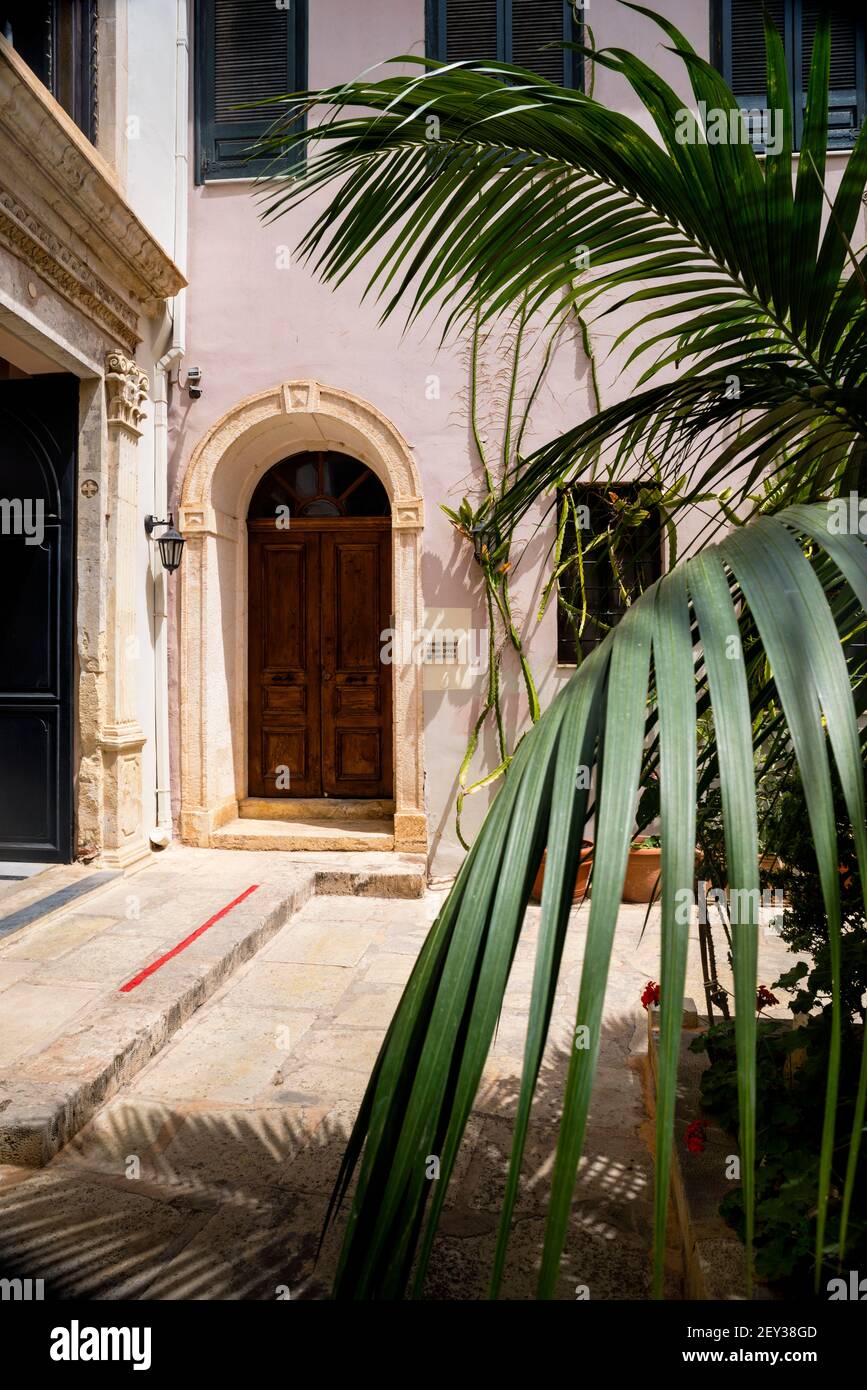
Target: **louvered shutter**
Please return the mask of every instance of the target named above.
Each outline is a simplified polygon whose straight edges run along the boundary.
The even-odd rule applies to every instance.
[[[864,79],[862,67],[860,102],[858,75],[858,25],[850,6],[831,5],[831,49],[828,148],[851,148],[863,117],[863,90]],[[800,50],[800,63],[795,63],[799,70],[797,120],[799,137],[802,126],[814,40],[819,16],[828,7],[811,0],[801,0],[798,6],[801,21],[796,32]]]
[[[486,60],[502,60],[504,52],[504,42],[498,0],[445,0],[445,42],[442,56],[444,61],[451,62],[467,59]]]
[[[573,54],[556,46],[574,39],[570,7],[559,0],[511,0],[510,14],[511,24],[511,60],[515,65],[527,68],[561,85],[573,86]]]
[[[306,0],[292,0],[287,8],[278,8],[274,0],[199,0],[197,29],[198,169],[199,181],[217,178],[251,177],[265,169],[270,161],[250,159],[249,150],[259,135],[263,134],[278,115],[277,108],[245,109],[249,104],[299,90],[306,82]]]
[[[828,147],[850,149],[865,114],[865,35],[863,19],[856,17],[855,6],[844,2],[831,5],[831,60]],[[742,107],[765,107],[766,64],[761,0],[722,0],[719,42],[720,68]],[[819,14],[828,8],[826,0],[770,0],[768,8],[785,45],[793,102],[795,148],[800,146],[812,49]]]
[[[571,5],[565,0],[427,0],[428,54],[442,61],[491,60],[510,62],[538,73],[561,85],[577,85],[573,75],[581,70],[573,54],[549,45],[578,39],[578,26],[573,23]]]
[[[741,106],[747,108],[765,107],[766,101],[766,52],[763,21],[763,8],[761,0],[731,0],[729,8],[729,35],[727,59],[723,69],[724,75]],[[786,0],[770,0],[767,8],[779,32],[786,43]]]

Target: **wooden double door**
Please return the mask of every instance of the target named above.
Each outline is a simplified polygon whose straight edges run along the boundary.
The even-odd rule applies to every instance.
[[[382,660],[382,631],[389,626],[391,605],[391,520],[380,518],[292,519],[291,529],[281,532],[271,520],[249,520],[249,795],[263,797],[390,798],[393,793],[392,709],[392,668]]]

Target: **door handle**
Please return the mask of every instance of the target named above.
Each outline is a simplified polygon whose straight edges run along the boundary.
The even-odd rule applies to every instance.
[[[322,678],[323,682],[330,681],[333,679],[333,672],[327,671],[322,671]]]

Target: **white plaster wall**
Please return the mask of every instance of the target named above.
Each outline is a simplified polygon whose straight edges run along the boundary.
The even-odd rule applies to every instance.
[[[155,238],[171,253],[174,230],[173,162],[175,141],[175,68],[177,0],[127,0],[128,32],[127,159],[126,197]]]
[[[126,121],[126,198],[170,256],[173,252],[175,213],[175,111],[176,0],[127,0],[128,44],[128,79]],[[147,739],[142,751],[142,772],[144,828],[147,833],[156,822],[155,712],[151,543],[144,532],[144,515],[154,512],[154,410],[151,402],[143,426],[143,435],[138,445],[140,525],[136,553],[137,645],[130,659],[136,662],[136,688],[139,717]],[[144,323],[145,336],[136,353],[136,360],[148,375],[153,388],[155,362],[166,349],[164,316]]]

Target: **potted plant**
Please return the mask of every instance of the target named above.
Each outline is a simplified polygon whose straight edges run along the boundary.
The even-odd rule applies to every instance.
[[[587,892],[593,857],[593,842],[584,838],[582,842],[582,849],[573,894],[573,901],[577,902],[583,899]],[[542,857],[534,882],[531,896],[536,901],[541,900],[547,850]]]
[[[651,901],[655,894],[661,870],[661,842],[659,836],[648,836],[633,842],[629,855],[623,889],[623,901],[630,903],[646,903]]]

